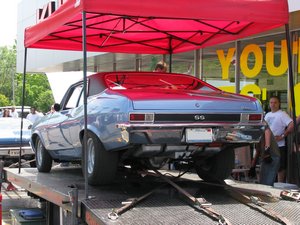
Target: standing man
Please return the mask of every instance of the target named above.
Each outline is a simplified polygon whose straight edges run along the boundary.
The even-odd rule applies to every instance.
[[[279,170],[277,176],[278,182],[285,182],[286,180],[287,157],[287,152],[288,150],[286,146],[285,139],[293,130],[293,122],[289,115],[285,112],[280,109],[280,99],[276,96],[272,96],[269,101],[269,107],[272,110],[265,115],[265,120],[268,124],[274,136],[280,151],[280,165]],[[266,130],[265,153],[270,151],[271,141],[271,137],[270,132],[268,135],[268,130]]]
[[[32,123],[33,125],[34,123],[37,119],[41,117],[42,116],[38,113],[37,112],[35,107],[31,107],[30,112],[27,116],[26,119],[30,120]]]
[[[157,63],[155,67],[154,72],[167,72],[167,64],[163,61],[161,61]]]
[[[12,109],[11,107],[10,116],[14,118],[18,118],[18,112],[17,114],[16,109],[13,105]]]

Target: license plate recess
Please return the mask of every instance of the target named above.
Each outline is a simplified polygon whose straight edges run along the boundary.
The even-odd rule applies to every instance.
[[[213,135],[212,128],[187,128],[186,131],[186,142],[189,143],[203,143],[212,142],[213,140]]]

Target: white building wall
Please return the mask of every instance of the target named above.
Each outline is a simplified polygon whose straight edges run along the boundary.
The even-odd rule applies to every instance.
[[[44,50],[46,49],[27,49],[27,72],[53,72],[64,71],[62,63],[77,60],[82,58],[82,52],[70,51]],[[24,32],[25,28],[36,24],[36,15],[37,9],[41,8],[51,0],[30,0],[30,5],[28,0],[22,0],[18,6],[17,31],[17,72],[22,73],[24,69],[24,55],[25,51],[24,44]],[[79,70],[78,68],[74,68],[74,70]],[[89,54],[92,55],[97,55],[95,54]]]

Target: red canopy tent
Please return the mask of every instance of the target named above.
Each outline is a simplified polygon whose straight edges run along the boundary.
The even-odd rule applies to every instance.
[[[82,12],[86,12],[86,42],[87,51],[108,52],[164,54],[184,52],[209,46],[224,42],[233,40],[278,27],[288,23],[288,6],[286,0],[262,0],[258,1],[250,0],[185,0],[154,0],[148,1],[132,0],[128,1],[120,0],[68,0],[49,17],[37,24],[25,30],[25,48],[37,48],[71,50],[82,50]]]
[[[83,51],[84,68],[83,69],[84,89],[86,89],[86,51],[107,52],[132,53],[167,54],[172,54],[201,48],[238,39],[285,25],[287,29],[289,14],[287,0],[163,0],[142,0],[132,0],[128,1],[120,0],[68,0],[45,20],[25,30],[25,54],[23,87],[25,86],[26,63],[27,57],[27,48],[36,48]],[[290,89],[293,91],[293,80],[291,65],[291,51],[289,47],[290,69]],[[85,117],[85,131],[87,122],[86,109],[87,100],[85,95],[84,101]],[[291,96],[294,109],[294,95],[292,91]],[[84,137],[84,150],[86,145],[86,137]],[[84,186],[87,191],[87,178]],[[23,88],[23,104],[24,102],[24,88]],[[286,40],[289,41],[288,31]]]

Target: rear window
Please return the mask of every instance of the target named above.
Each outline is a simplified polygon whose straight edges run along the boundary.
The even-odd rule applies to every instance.
[[[167,74],[169,73],[159,74],[152,73],[150,74],[107,74],[105,77],[105,81],[108,87],[113,90],[139,89],[168,89],[191,90],[198,90],[200,89],[210,91],[214,91],[216,90],[204,82],[193,77],[192,76],[176,74]]]

